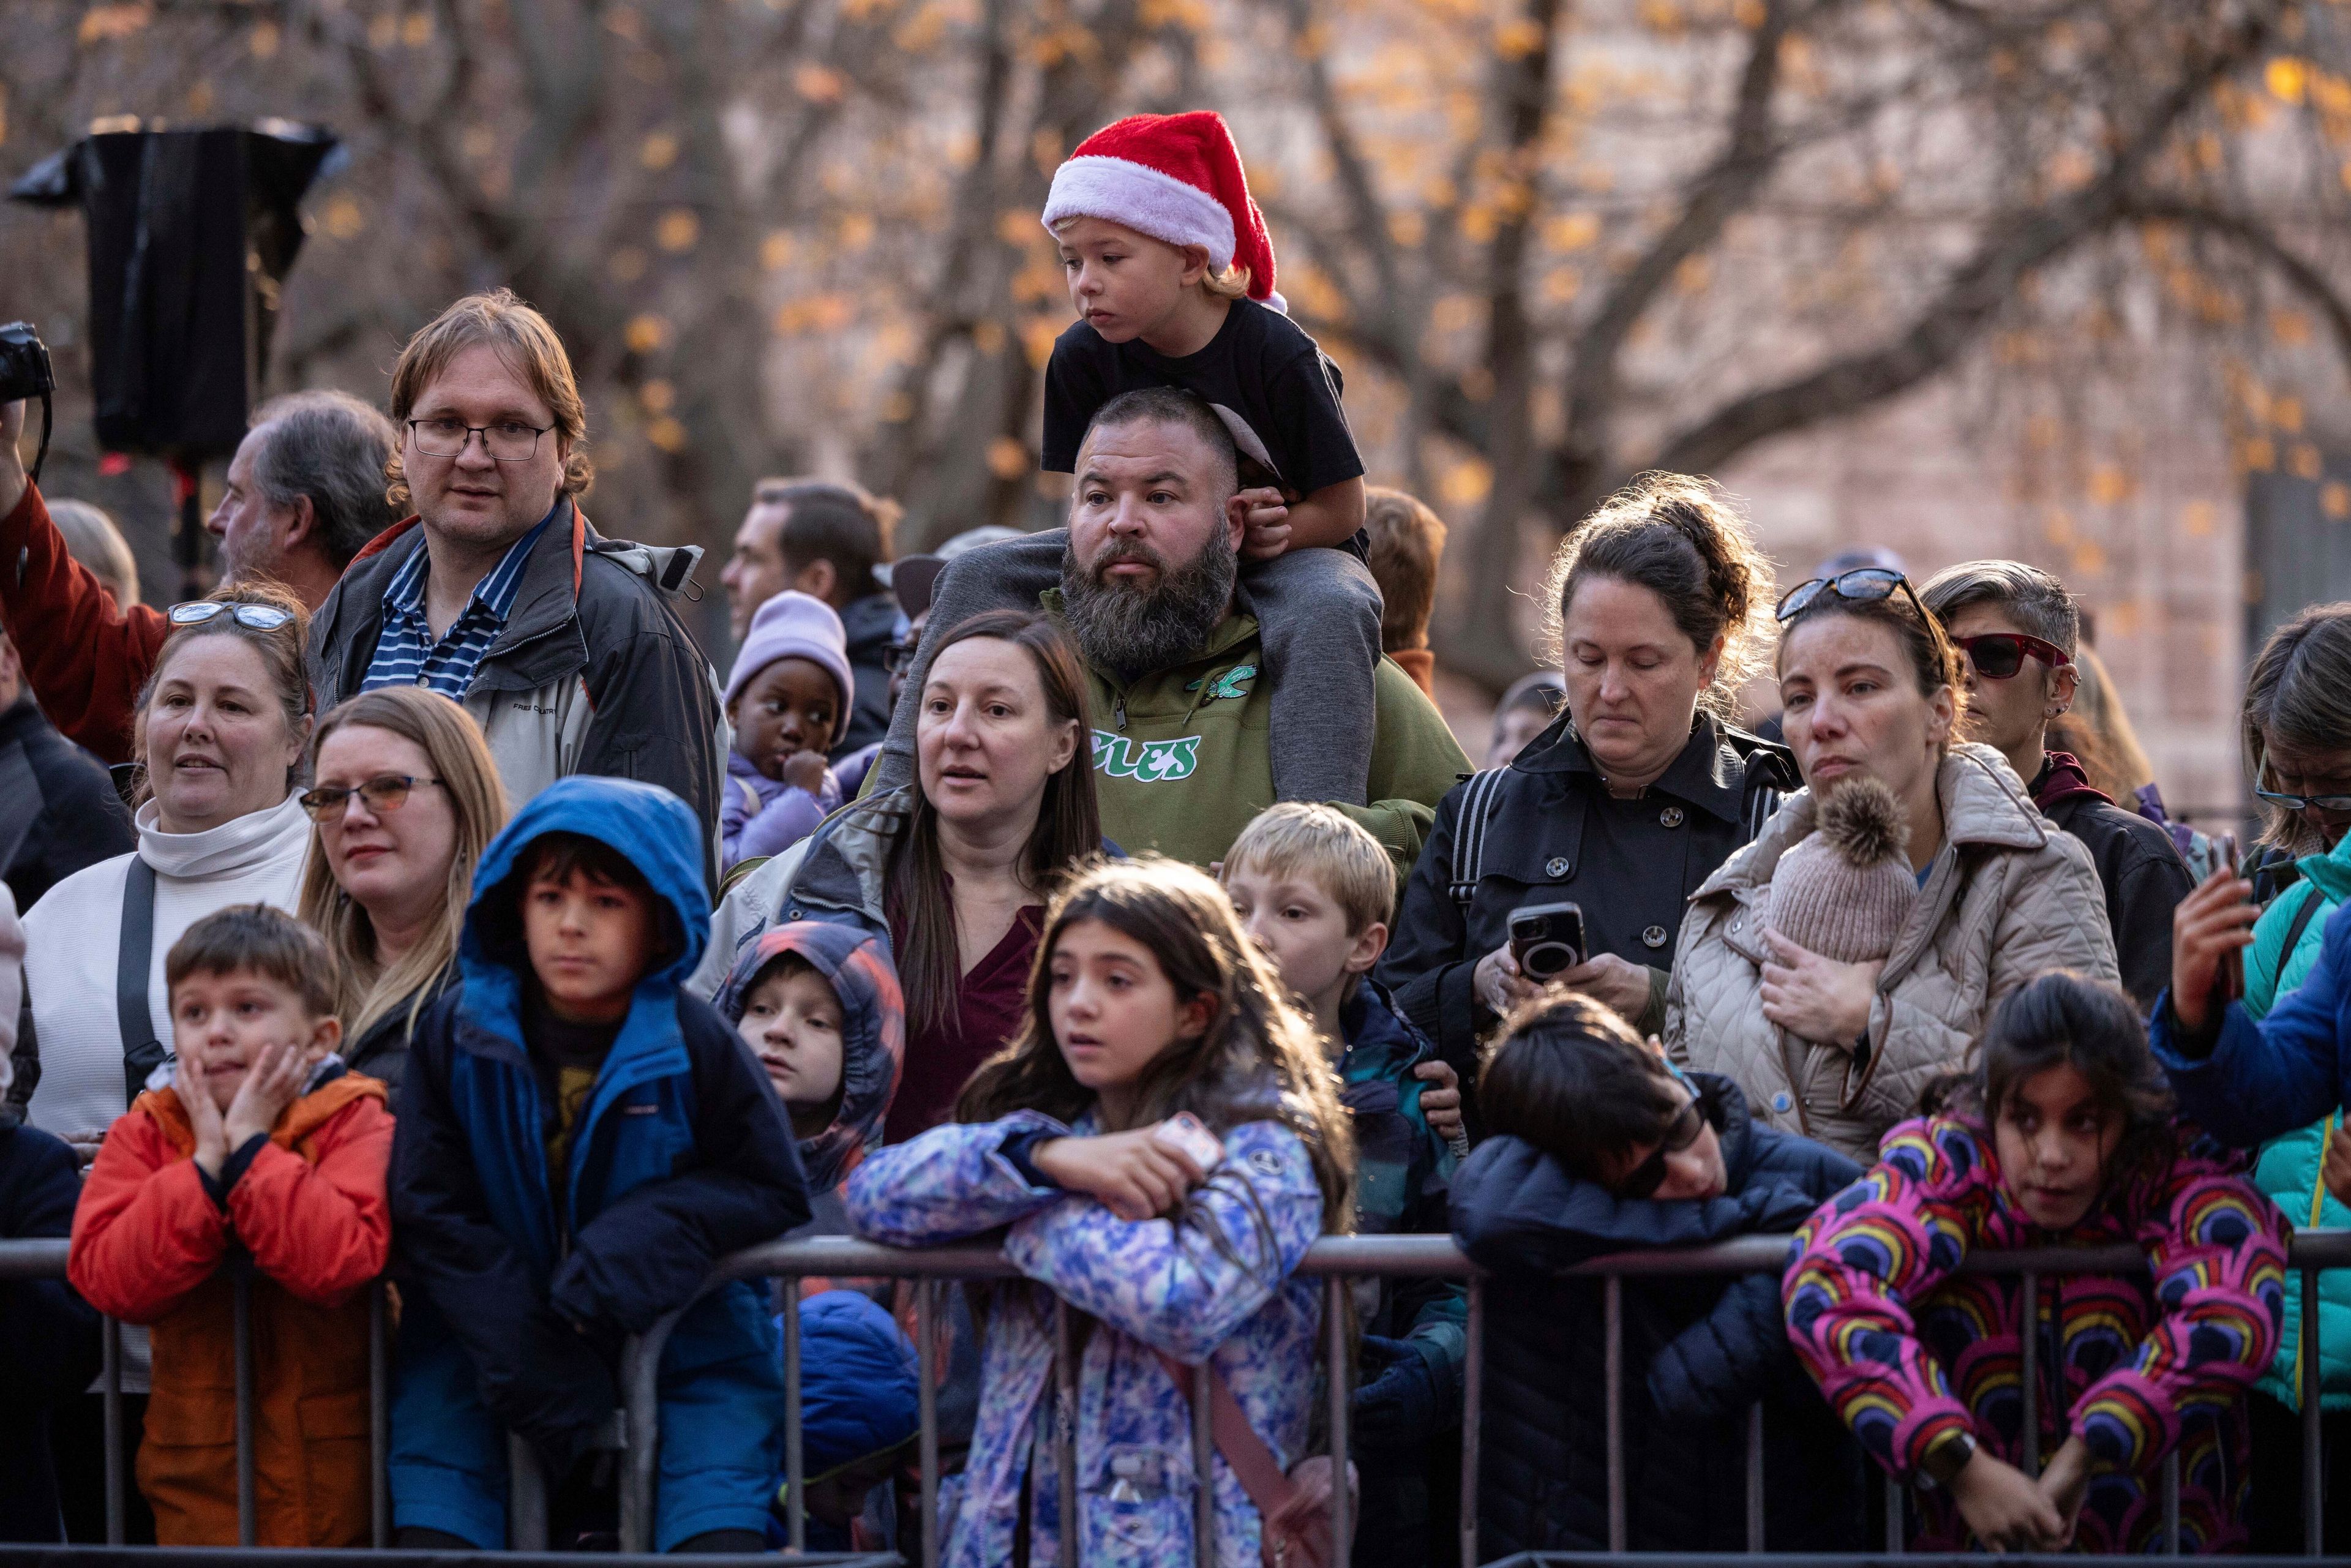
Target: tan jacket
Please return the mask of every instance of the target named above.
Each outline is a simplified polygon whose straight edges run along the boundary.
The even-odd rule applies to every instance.
[[[1762,935],[1771,876],[1781,855],[1812,832],[1814,800],[1809,790],[1790,796],[1756,840],[1734,855],[1692,895],[1667,991],[1665,1041],[1677,1061],[1735,1079],[1760,1119],[1823,1142],[1865,1164],[1875,1160],[1879,1135],[1915,1111],[1919,1090],[1938,1074],[1973,1065],[1976,1038],[1994,1001],[2038,974],[2061,967],[2115,983],[2117,964],[2095,865],[2083,844],[2045,820],[1999,752],[1979,744],[1955,744],[1937,776],[1946,836],[1876,983],[1865,1051],[1852,1044],[1806,1041],[1769,1022],[1761,1014],[1761,966],[1770,951]]]

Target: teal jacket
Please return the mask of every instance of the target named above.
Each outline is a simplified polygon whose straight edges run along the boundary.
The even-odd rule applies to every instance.
[[[2327,916],[2351,894],[2351,835],[2327,854],[2304,857],[2297,862],[2302,878],[2270,904],[2255,928],[2255,942],[2246,956],[2244,1006],[2257,1019],[2266,1014],[2279,997],[2298,988],[2317,959]],[[2340,1109],[2324,1119],[2262,1145],[2254,1174],[2256,1182],[2296,1229],[2351,1227],[2351,1210],[2326,1193],[2319,1177],[2325,1145],[2342,1117]],[[2323,1408],[2351,1409],[2351,1270],[2336,1270],[2320,1277]],[[2302,1275],[2288,1271],[2283,1333],[2277,1354],[2258,1386],[2290,1407],[2298,1408]],[[2292,952],[2283,951],[2287,936],[2299,920],[2302,929]],[[2313,899],[2318,902],[2306,919],[2300,918],[2303,905]]]

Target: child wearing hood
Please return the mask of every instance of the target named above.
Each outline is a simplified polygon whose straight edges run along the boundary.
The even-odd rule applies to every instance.
[[[899,981],[883,937],[846,925],[804,920],[772,928],[747,949],[714,1001],[720,1014],[734,1023],[789,1113],[810,1198],[812,1232],[848,1234],[838,1191],[868,1152],[880,1145],[884,1118],[895,1091],[904,1052],[904,1002]]]
[[[841,788],[826,758],[833,740],[846,726],[855,690],[841,620],[826,601],[798,591],[785,591],[760,605],[731,672],[725,695],[725,713],[734,734],[721,809],[722,867],[778,853],[804,838],[842,800]]]
[[[727,1022],[681,988],[708,939],[700,825],[683,801],[656,786],[578,775],[559,780],[528,803],[482,856],[457,956],[463,982],[419,1022],[403,1085],[392,1162],[393,1235],[405,1272],[389,1469],[398,1545],[496,1550],[507,1542],[507,1430],[532,1445],[549,1487],[550,1544],[560,1550],[612,1527],[616,1365],[623,1340],[692,1301],[662,1354],[659,1460],[653,1521],[655,1551],[758,1551],[782,1457],[783,1387],[777,1339],[761,1288],[744,1281],[695,1298],[716,1258],[790,1230],[809,1217],[799,1164],[782,1107]]]

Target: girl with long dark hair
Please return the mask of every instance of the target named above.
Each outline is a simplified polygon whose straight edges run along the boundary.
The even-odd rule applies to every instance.
[[[1080,1562],[1141,1565],[1193,1560],[1192,1367],[1205,1362],[1247,1418],[1252,1443],[1287,1472],[1306,1448],[1322,1293],[1295,1270],[1316,1237],[1346,1228],[1352,1211],[1352,1132],[1314,1038],[1213,881],[1179,862],[1149,857],[1100,865],[1080,877],[1053,904],[1019,1039],[982,1068],[958,1102],[956,1122],[872,1155],[845,1189],[852,1220],[867,1238],[904,1246],[934,1243],[1008,1227],[1004,1250],[1025,1279],[986,1301],[980,1408],[946,1560],[958,1565],[1052,1562],[1063,1529],[1080,1531]],[[1080,1314],[1079,1385],[1088,1390],[1075,1432],[1079,1518],[1064,1520],[1048,1454],[1056,1296]],[[1285,1517],[1246,1488],[1223,1435],[1213,1477],[1217,1562],[1256,1561],[1264,1531]]]
[[[2058,971],[2008,994],[1994,1012],[1974,1071],[1934,1086],[1928,1114],[1891,1130],[1875,1168],[1812,1217],[1782,1283],[1787,1322],[1798,1354],[1868,1452],[1898,1479],[1936,1482],[1912,1490],[1913,1548],[2149,1552],[2162,1549],[2161,1463],[2179,1452],[2181,1551],[2241,1551],[2250,1454],[2243,1398],[2275,1349],[2283,1299],[2285,1225],[2230,1154],[2173,1119],[2171,1095],[2130,999],[2115,987]],[[2146,1271],[2049,1276],[2027,1301],[2020,1275],[1957,1273],[1971,1251],[2134,1242],[2147,1257]],[[2027,1328],[2036,1333],[2037,1478],[2022,1466],[2018,1380]]]

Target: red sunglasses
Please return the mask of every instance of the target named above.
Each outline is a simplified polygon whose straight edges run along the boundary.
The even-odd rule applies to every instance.
[[[1988,679],[2005,680],[2018,674],[2027,655],[2040,660],[2053,669],[2072,664],[2072,659],[2064,650],[2044,640],[2022,633],[1988,633],[1955,639],[1977,674]]]

